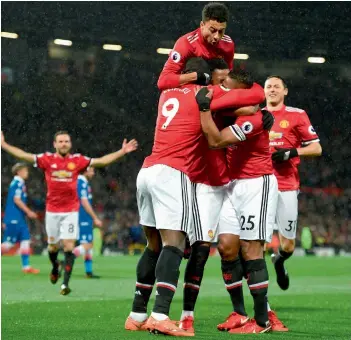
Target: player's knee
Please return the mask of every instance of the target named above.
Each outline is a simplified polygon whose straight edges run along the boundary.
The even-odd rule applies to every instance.
[[[143,228],[147,241],[147,247],[151,250],[156,253],[160,253],[162,248],[162,243],[159,231],[155,228],[154,227],[150,227],[144,226]]]
[[[48,251],[51,252],[58,252],[59,250],[59,245],[57,244],[49,244],[48,247]]]
[[[295,249],[295,240],[293,239],[288,239],[283,237],[281,241],[281,249],[284,251],[288,253],[293,253]]]
[[[75,242],[77,241],[73,240],[63,240],[63,246],[64,252],[71,252],[73,251],[75,247]]]
[[[227,261],[231,261],[235,259],[238,255],[239,249],[239,245],[237,241],[237,240],[232,237],[222,237],[224,236],[220,237],[218,246],[218,250],[222,259]]]
[[[163,247],[167,246],[176,248],[183,253],[185,248],[185,233],[177,231],[169,230],[161,230],[162,243]]]
[[[30,241],[28,240],[24,240],[26,241],[21,241],[20,246],[20,253],[23,255],[29,255],[30,253]]]
[[[14,246],[13,243],[9,242],[3,242],[1,245],[1,251],[3,254],[6,253]]]
[[[247,241],[241,240],[240,243],[240,249],[242,256],[245,261],[256,260],[261,259],[263,258],[264,242],[262,241]]]

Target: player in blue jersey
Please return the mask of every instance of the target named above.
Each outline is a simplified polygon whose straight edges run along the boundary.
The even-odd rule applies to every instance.
[[[78,176],[78,182],[77,186],[78,194],[80,202],[79,215],[79,239],[80,245],[74,249],[74,253],[76,257],[80,256],[84,256],[85,264],[85,269],[87,278],[99,278],[99,276],[94,275],[92,267],[93,243],[93,225],[98,227],[102,227],[102,222],[97,216],[92,207],[92,191],[89,182],[95,174],[94,168],[89,167],[83,174]]]
[[[8,253],[14,246],[17,242],[20,242],[20,250],[22,265],[22,270],[24,273],[37,274],[41,271],[31,267],[29,262],[30,248],[30,235],[26,220],[26,215],[32,219],[36,219],[38,215],[27,206],[27,195],[25,181],[29,176],[28,166],[23,163],[18,163],[13,166],[12,171],[14,177],[9,187],[5,210],[4,220],[5,228],[1,250],[2,254]]]

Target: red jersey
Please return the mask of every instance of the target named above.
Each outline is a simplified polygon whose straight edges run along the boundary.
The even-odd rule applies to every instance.
[[[75,212],[79,210],[79,201],[77,193],[77,181],[78,175],[88,167],[91,162],[91,158],[86,157],[79,154],[69,154],[64,157],[61,156],[56,153],[48,153],[36,155],[35,166],[44,170],[47,189],[46,211],[51,212]]]
[[[223,147],[223,149],[208,149],[206,154],[206,158],[208,178],[208,183],[204,183],[212,186],[222,186],[226,184],[230,181],[227,165],[226,158],[226,151]],[[215,113],[213,118],[220,132],[223,128],[222,117]]]
[[[229,126],[233,133],[241,142],[232,146],[227,149],[227,161],[230,179],[234,180],[235,179],[256,178],[265,175],[273,174],[273,167],[271,157],[269,142],[269,135],[268,131],[263,129],[262,117],[262,113],[258,112],[257,114],[250,116],[242,116],[237,118],[234,125]]]
[[[196,85],[190,84],[180,87],[163,91],[160,97],[158,108],[158,114],[154,139],[152,154],[145,159],[143,167],[149,167],[156,164],[163,164],[181,171],[187,175],[192,182],[203,183],[207,181],[207,174],[205,170],[206,164],[206,160],[204,156],[208,148],[207,141],[202,133],[199,111],[195,96]]]
[[[205,59],[219,58],[220,57],[226,61],[231,70],[233,66],[234,50],[234,43],[229,36],[225,35],[223,37],[215,47],[205,42],[201,33],[201,29],[200,28],[184,35],[177,40],[161,73],[157,84],[159,89],[163,90],[180,86],[179,81],[181,72],[184,68],[187,60],[193,57],[201,57]]]
[[[275,147],[280,148],[296,148],[307,145],[313,142],[319,142],[319,139],[309,119],[307,114],[304,110],[287,106],[284,105],[279,111],[271,111],[275,117],[275,121],[269,135],[270,139],[271,153],[276,152]],[[296,157],[281,163],[273,162],[274,172],[277,178],[280,191],[298,190],[300,183],[298,168],[300,161],[300,157]]]

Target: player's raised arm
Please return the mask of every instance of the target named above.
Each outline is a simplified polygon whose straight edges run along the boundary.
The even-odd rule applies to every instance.
[[[35,155],[27,152],[17,147],[11,145],[6,142],[2,130],[1,133],[1,147],[2,149],[16,158],[27,161],[28,162],[32,164],[36,163],[35,162]]]
[[[116,161],[124,156],[129,153],[135,151],[138,147],[138,142],[134,139],[128,142],[124,139],[122,147],[119,151],[114,152],[99,158],[96,158],[92,159],[90,166],[95,167],[103,167],[108,165]]]

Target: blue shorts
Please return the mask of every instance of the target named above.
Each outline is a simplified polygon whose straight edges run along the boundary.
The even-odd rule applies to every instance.
[[[5,232],[4,233],[3,238],[3,242],[9,242],[13,243],[30,240],[30,235],[29,230],[27,224],[22,222],[23,223],[12,223],[6,224]]]
[[[80,222],[79,225],[79,242],[82,243],[92,243],[93,241],[93,224],[88,222]]]

